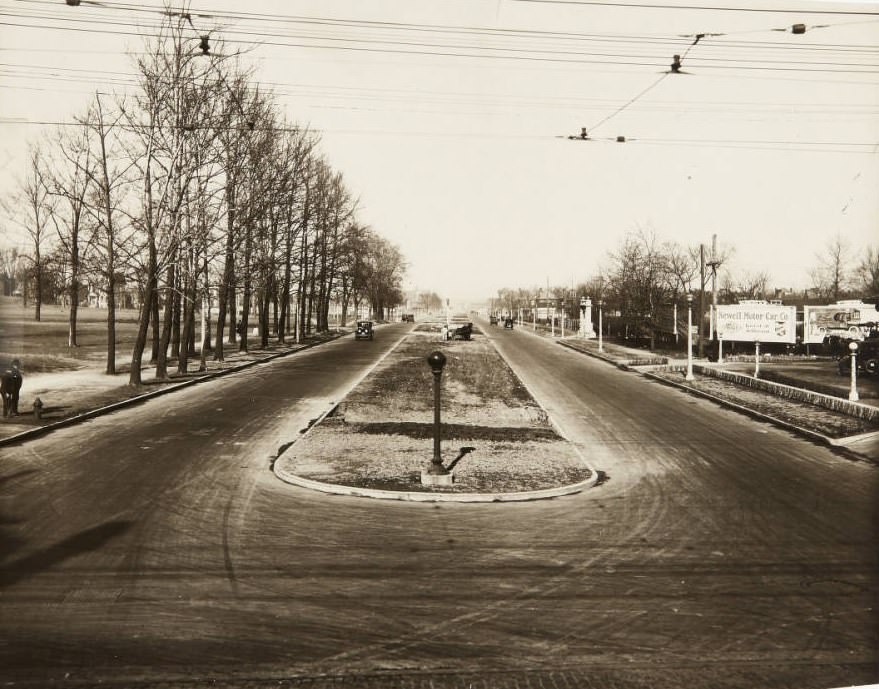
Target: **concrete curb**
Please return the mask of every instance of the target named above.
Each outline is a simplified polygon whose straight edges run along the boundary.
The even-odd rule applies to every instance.
[[[136,396],[48,424],[36,427],[5,438],[0,438],[0,447],[16,444],[47,434],[53,431],[80,423],[117,410],[145,402],[151,399],[211,380],[286,356],[292,355],[325,343],[331,342],[345,336],[342,334],[323,340],[306,344],[300,347],[288,351],[275,353],[262,358],[249,361],[228,368],[215,371],[179,383],[167,385],[159,389]]]
[[[275,474],[280,480],[300,487],[335,495],[415,502],[497,503],[502,502],[519,502],[553,498],[578,493],[595,484],[599,478],[595,471],[590,478],[580,483],[548,489],[507,493],[437,493],[406,491],[393,491],[361,488],[327,483],[304,478],[278,468],[276,463]]]
[[[783,383],[769,379],[756,378],[752,375],[739,372],[726,370],[715,365],[694,364],[695,371],[704,375],[769,393],[781,397],[796,401],[809,403],[833,411],[838,412],[867,421],[879,421],[879,409],[859,402],[850,401],[837,394],[830,394],[799,387],[790,383]]]
[[[852,442],[873,435],[873,433],[862,434],[848,438],[836,439],[797,425],[716,396],[667,379],[649,372],[643,372],[645,376],[666,385],[680,389],[689,394],[707,399],[729,409],[772,424],[826,446],[853,459],[867,461],[873,463],[873,459],[847,447],[847,442]]]
[[[323,414],[279,456],[274,460],[272,471],[279,480],[296,486],[329,494],[411,502],[444,502],[477,503],[518,502],[553,498],[578,493],[595,485],[600,478],[600,474],[582,455],[579,449],[570,441],[556,421],[544,410],[550,422],[562,438],[572,446],[580,459],[591,473],[589,478],[579,483],[547,489],[506,493],[433,493],[417,491],[393,491],[362,488],[329,483],[303,478],[278,466],[280,462],[300,438],[304,438],[338,407],[337,403]],[[346,397],[358,385],[388,356],[393,352],[405,338],[409,336],[411,331],[405,334],[381,359],[353,384],[342,397]],[[511,367],[513,374],[535,399],[533,393]]]
[[[872,458],[848,447],[852,443],[870,437],[879,432],[868,433],[837,439],[833,438],[749,408],[739,404],[667,379],[656,375],[651,370],[639,370],[595,353],[585,351],[563,342],[558,343],[576,352],[606,361],[624,370],[633,371],[666,385],[680,389],[689,394],[711,400],[719,405],[746,415],[772,424],[826,446],[853,459],[875,463]]]
[[[611,364],[624,371],[631,371],[635,370],[628,364],[628,360],[617,360],[603,353],[594,352],[588,351],[575,347],[569,343],[562,341],[558,341],[557,343],[562,346],[575,352],[601,360]]]

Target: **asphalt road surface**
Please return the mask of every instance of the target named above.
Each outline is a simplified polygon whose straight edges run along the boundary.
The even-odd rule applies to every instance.
[[[328,496],[280,483],[268,469],[275,454],[349,389],[412,325],[378,327],[375,342],[356,342],[350,337],[0,451],[0,681],[4,686],[227,687],[835,687],[879,681],[877,536],[878,470],[773,428],[523,332],[483,326],[529,387],[603,475],[599,486],[577,496],[521,504],[414,504]]]

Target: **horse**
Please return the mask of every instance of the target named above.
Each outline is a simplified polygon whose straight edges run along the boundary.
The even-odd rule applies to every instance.
[[[3,417],[14,416],[18,415],[18,410],[19,394],[23,383],[23,379],[20,369],[20,362],[16,358],[9,367],[0,374],[0,395],[2,395],[3,405]]]

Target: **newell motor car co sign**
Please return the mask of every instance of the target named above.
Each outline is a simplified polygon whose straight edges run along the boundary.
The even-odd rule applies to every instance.
[[[716,306],[717,332],[718,337],[725,341],[796,343],[796,307],[773,304],[736,304]]]

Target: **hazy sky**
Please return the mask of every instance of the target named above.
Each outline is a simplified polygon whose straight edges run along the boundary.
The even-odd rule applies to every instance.
[[[806,286],[818,252],[839,232],[856,252],[879,237],[879,2],[604,0],[450,0],[196,1],[190,3],[197,29],[214,31],[235,46],[256,45],[248,56],[261,82],[274,89],[291,119],[322,132],[322,150],[360,200],[360,218],[399,246],[410,262],[408,285],[455,298],[492,296],[498,288],[577,283],[594,274],[629,230],[652,227],[661,239],[690,244],[717,242],[734,247],[733,272],[768,272],[776,286]],[[83,110],[94,90],[123,90],[134,71],[125,51],[139,49],[138,32],[147,32],[160,20],[161,1],[88,3],[69,8],[62,0],[0,0],[0,194],[9,190],[25,164],[27,142],[40,134],[40,122],[64,122]],[[682,55],[682,74],[666,74],[674,54]],[[586,126],[592,141],[567,140]],[[799,22],[808,27],[802,35],[790,31]]]

